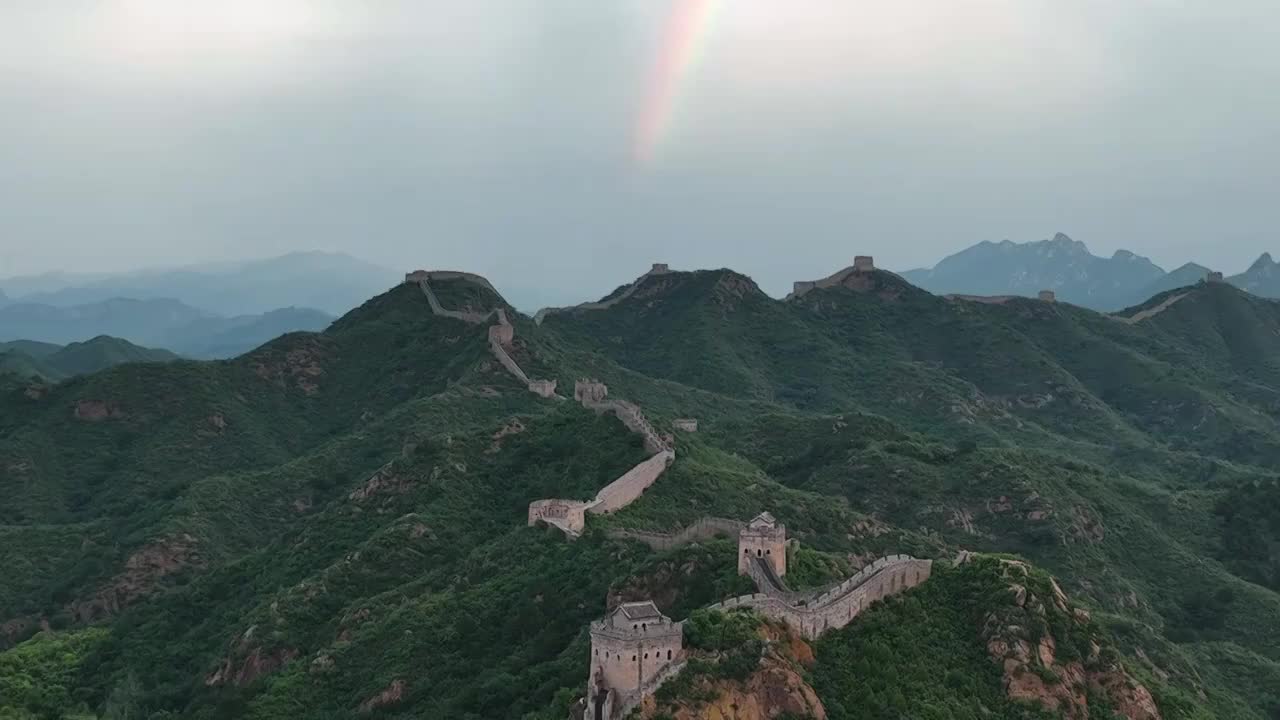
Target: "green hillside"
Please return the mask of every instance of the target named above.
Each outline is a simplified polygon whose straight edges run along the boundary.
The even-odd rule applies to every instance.
[[[53,385],[0,381],[0,646],[0,717],[333,717],[562,718],[587,681],[588,623],[606,613],[608,597],[651,596],[674,619],[745,590],[731,542],[710,541],[663,552],[609,536],[617,529],[675,530],[706,516],[746,519],[767,508],[796,540],[794,582],[817,586],[886,553],[949,560],[962,549],[1019,555],[1034,565],[1025,583],[1047,593],[1050,572],[1093,622],[1053,631],[1063,643],[1097,639],[1114,652],[1096,671],[1122,666],[1151,691],[1164,718],[1270,718],[1280,707],[1280,531],[1277,411],[1280,306],[1217,283],[1173,290],[1181,298],[1140,323],[1123,321],[1168,299],[1163,296],[1114,318],[1063,303],[953,301],[929,295],[890,273],[855,273],[840,285],[779,302],[731,270],[648,275],[631,295],[608,309],[552,313],[540,324],[516,315],[495,292],[462,278],[431,283],[443,307],[481,312],[503,305],[516,326],[511,354],[531,377],[553,378],[571,398],[574,379],[597,376],[664,430],[675,417],[698,417],[699,432],[675,435],[676,462],[637,502],[609,516],[591,516],[583,538],[570,543],[555,529],[526,527],[526,507],[537,498],[586,498],[646,457],[640,441],[613,417],[529,393],[493,359],[484,326],[432,315],[422,291],[406,285],[372,299],[321,333],[292,333],[233,361],[129,363]],[[832,717],[929,717],[1037,717],[1003,690],[997,665],[974,644],[984,616],[1007,612],[1008,597],[992,585],[993,560],[951,570],[941,561],[936,578],[815,644],[816,663],[806,676]]]
[[[23,378],[36,378],[51,381],[60,381],[71,377],[90,374],[126,363],[169,362],[178,359],[177,355],[165,350],[144,348],[118,338],[99,336],[87,341],[62,346],[31,341],[16,341],[0,343],[0,372],[8,372]]]

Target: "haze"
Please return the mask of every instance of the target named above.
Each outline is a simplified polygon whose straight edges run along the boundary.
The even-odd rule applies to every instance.
[[[1035,240],[1064,230],[1101,254],[1125,247],[1171,268],[1191,259],[1233,271],[1276,245],[1280,54],[1273,42],[1280,6],[1273,2],[947,0],[889,3],[858,0],[528,0],[449,2],[302,0],[7,0],[0,9],[0,277],[59,269],[84,272],[238,259],[314,249],[341,250],[391,268],[461,268],[483,273],[500,285],[551,287],[575,299],[612,288],[660,260],[681,268],[730,266],[755,277],[771,293],[847,265],[854,254],[873,254],[883,268],[915,268],[980,240]],[[672,29],[683,13],[706,12],[694,36],[673,50]]]

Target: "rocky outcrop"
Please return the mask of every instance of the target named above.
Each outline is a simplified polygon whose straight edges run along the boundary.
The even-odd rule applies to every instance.
[[[1161,720],[1161,715],[1150,692],[1127,672],[1112,653],[1105,652],[1087,611],[1074,607],[1055,581],[1038,576],[1024,562],[1001,560],[1002,576],[1011,593],[1010,605],[992,610],[985,618],[982,634],[990,658],[1001,665],[1005,691],[1011,700],[1041,706],[1070,720],[1090,720],[1090,695],[1105,697],[1115,712],[1128,720]],[[1063,643],[1071,645],[1071,652],[1064,652]]]
[[[396,679],[389,684],[384,690],[362,702],[359,709],[363,713],[368,713],[376,709],[398,703],[403,697],[406,686],[406,682],[400,679]]]
[[[127,417],[126,413],[114,402],[94,400],[80,400],[75,403],[73,410],[74,419],[89,422],[100,422],[110,419],[119,419]]]
[[[164,578],[177,573],[188,567],[202,565],[198,551],[196,538],[184,533],[153,542],[136,551],[126,561],[124,570],[87,598],[76,600],[67,606],[68,613],[79,622],[90,622],[115,615],[134,602],[158,591]]]
[[[693,691],[675,703],[660,707],[653,697],[647,698],[641,705],[640,717],[644,720],[668,717],[678,720],[772,720],[780,718],[809,718],[813,720],[826,720],[826,710],[817,694],[804,678],[804,670],[814,662],[813,651],[807,643],[783,628],[765,625],[760,632],[767,645],[759,665],[745,680],[739,681],[699,677],[694,679]]]

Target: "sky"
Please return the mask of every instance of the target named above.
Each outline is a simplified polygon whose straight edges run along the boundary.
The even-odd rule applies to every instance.
[[[774,293],[848,265],[855,254],[873,254],[881,267],[908,270],[983,240],[1035,241],[1063,231],[1101,255],[1128,248],[1170,269],[1190,259],[1236,273],[1265,250],[1280,251],[1280,48],[1273,41],[1280,5],[1272,0],[876,0],[219,0],[4,0],[0,5],[0,277],[58,270],[88,272],[252,258],[313,249],[342,251],[391,268],[456,268],[480,272],[501,284],[606,291],[660,261],[679,269],[733,267]]]

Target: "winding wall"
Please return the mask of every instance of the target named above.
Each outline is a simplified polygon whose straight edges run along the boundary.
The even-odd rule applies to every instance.
[[[671,273],[666,265],[655,264],[651,270],[635,280],[616,296],[608,300],[596,302],[587,302],[567,307],[550,307],[539,310],[534,316],[534,322],[540,325],[548,315],[576,311],[605,310],[631,297],[646,278]]]
[[[815,639],[827,630],[841,628],[877,600],[899,593],[924,582],[931,575],[932,561],[918,559],[905,555],[895,555],[882,558],[845,581],[817,595],[810,600],[794,603],[767,591],[738,597],[710,606],[710,609],[728,610],[738,607],[750,607],[767,616],[786,622],[808,639]]]
[[[504,308],[496,308],[487,313],[447,310],[442,306],[430,285],[429,279],[442,280],[462,279],[481,285],[497,294],[496,289],[483,277],[469,273],[450,271],[419,271],[406,276],[406,282],[418,284],[426,297],[433,314],[459,320],[471,324],[480,324],[495,318],[503,331],[499,332],[490,331],[489,340],[491,352],[502,366],[530,391],[543,397],[555,397],[555,381],[530,379],[504,347],[503,338],[508,342],[514,338],[514,329],[507,316]]]

